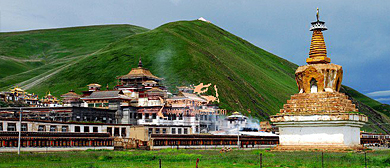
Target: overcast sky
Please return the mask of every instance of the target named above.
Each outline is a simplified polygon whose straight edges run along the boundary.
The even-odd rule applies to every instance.
[[[36,29],[108,24],[131,24],[153,29],[165,23],[180,20],[192,20],[203,17],[220,27],[264,49],[299,65],[304,65],[309,51],[311,36],[309,29],[311,21],[315,21],[316,8],[320,7],[320,19],[326,22],[328,30],[323,33],[327,47],[328,55],[332,60],[332,62],[343,66],[344,72],[343,84],[349,86],[378,100],[385,103],[390,103],[390,63],[390,0],[374,1],[339,0],[329,1],[306,0],[296,1],[288,0],[282,1],[260,0],[215,0],[211,1],[201,0],[141,0],[137,1],[129,0],[102,1],[96,0],[49,0],[45,1],[35,0],[0,0],[0,31],[4,32]]]

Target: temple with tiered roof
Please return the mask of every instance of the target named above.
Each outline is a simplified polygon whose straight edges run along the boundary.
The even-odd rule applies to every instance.
[[[307,65],[301,66],[296,70],[295,75],[299,92],[291,97],[277,115],[271,116],[271,121],[279,127],[280,137],[280,145],[275,149],[284,150],[325,149],[352,149],[360,148],[360,129],[368,119],[365,115],[359,113],[357,108],[345,94],[339,92],[343,74],[342,66],[330,63],[330,58],[327,57],[327,53],[322,31],[327,30],[324,22],[319,20],[317,8],[317,21],[311,23],[310,31],[313,31],[309,54],[309,58],[306,59]]]

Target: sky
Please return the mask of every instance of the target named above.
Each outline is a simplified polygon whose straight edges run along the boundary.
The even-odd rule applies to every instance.
[[[184,20],[194,20],[203,17],[218,26],[250,42],[259,47],[299,65],[306,65],[305,60],[308,56],[311,37],[310,22],[315,21],[316,8],[320,8],[320,20],[325,21],[328,28],[324,33],[324,37],[329,57],[333,63],[343,66],[344,73],[343,84],[351,87],[383,103],[390,104],[390,63],[390,1],[386,0],[369,1],[365,0],[329,0],[325,1],[313,0],[302,0],[298,1],[284,0],[273,1],[267,0],[162,0],[117,0],[113,1],[99,0],[52,0],[48,1],[38,0],[0,0],[0,31],[5,32],[92,25],[113,24],[132,24],[152,29],[169,22]]]

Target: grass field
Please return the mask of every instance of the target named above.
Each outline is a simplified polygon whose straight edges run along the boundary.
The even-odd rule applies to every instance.
[[[226,153],[221,153],[217,150],[186,150],[166,149],[158,151],[93,151],[50,153],[22,153],[20,157],[13,153],[4,153],[0,154],[0,167],[37,167],[41,168],[46,167],[110,167],[155,168],[159,167],[159,159],[161,159],[162,167],[176,168],[187,167],[195,168],[196,160],[199,159],[199,167],[202,168],[206,167],[213,168],[240,167],[260,167],[260,152],[263,156],[263,167],[322,167],[322,152],[271,152],[267,150],[236,150]],[[346,167],[350,168],[359,167],[364,167],[364,153],[354,153],[324,153],[324,167]],[[390,167],[390,151],[378,151],[367,153],[367,163],[369,167]]]

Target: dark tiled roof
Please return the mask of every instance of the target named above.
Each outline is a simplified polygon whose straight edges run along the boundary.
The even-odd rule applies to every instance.
[[[116,91],[99,91],[91,92],[93,93],[89,96],[82,98],[85,99],[90,99],[107,98],[123,98],[123,92],[119,90],[114,90]]]

